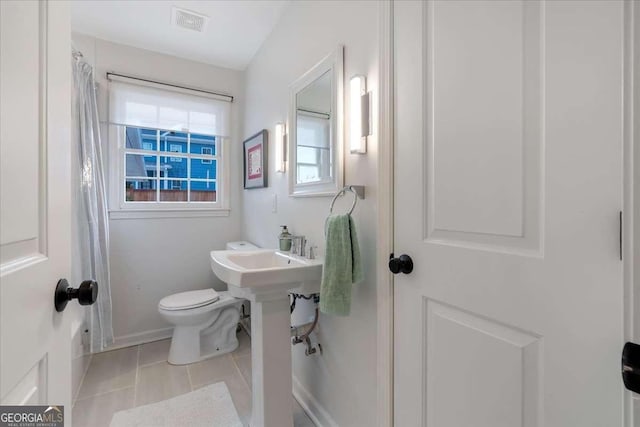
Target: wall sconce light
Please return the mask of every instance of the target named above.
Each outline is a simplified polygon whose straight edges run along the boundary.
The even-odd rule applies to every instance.
[[[286,172],[286,132],[284,123],[277,123],[275,126],[275,152],[276,172],[282,173]]]
[[[371,93],[366,91],[366,78],[362,75],[356,75],[350,79],[350,153],[364,154],[367,150],[367,136],[371,135],[371,118],[370,103]]]

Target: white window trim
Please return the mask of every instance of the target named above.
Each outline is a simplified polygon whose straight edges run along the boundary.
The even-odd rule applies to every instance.
[[[213,148],[209,147],[201,147],[201,154],[211,156],[213,155]],[[212,164],[212,159],[201,159],[201,163],[204,164]],[[208,150],[211,152],[207,154],[204,153],[204,150]]]
[[[216,137],[217,151],[213,159],[217,159],[217,179],[216,202],[125,202],[125,175],[125,126],[108,125],[108,153],[109,187],[108,191],[109,199],[109,215],[111,219],[173,218],[192,217],[214,217],[229,216],[230,212],[229,203],[229,169],[225,162],[228,149],[228,138]],[[192,157],[197,159],[202,156],[195,153]],[[184,157],[188,156],[182,153]]]
[[[170,142],[169,147],[169,152],[172,153],[182,153],[180,144],[171,144]],[[176,156],[172,156],[168,158],[170,162],[181,162],[183,158]],[[181,151],[174,151],[174,149],[178,149]]]

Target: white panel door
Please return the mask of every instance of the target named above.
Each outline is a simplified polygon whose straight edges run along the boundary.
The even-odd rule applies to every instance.
[[[620,374],[620,359],[623,340],[623,300],[622,263],[619,258],[618,213],[622,206],[623,1],[441,0],[424,2],[398,1],[394,5],[395,83],[395,252],[413,257],[414,272],[395,276],[395,371],[394,418],[397,427],[621,427],[623,390]]]
[[[11,1],[2,0],[0,7],[0,404],[39,404],[66,405],[66,415],[69,420],[71,410],[70,333],[68,316],[55,311],[53,302],[56,282],[70,273],[70,114],[71,74],[69,5],[65,2]]]

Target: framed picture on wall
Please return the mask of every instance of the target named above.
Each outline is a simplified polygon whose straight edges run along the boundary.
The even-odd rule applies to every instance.
[[[244,148],[244,188],[247,189],[268,187],[268,131],[264,129],[243,142]]]

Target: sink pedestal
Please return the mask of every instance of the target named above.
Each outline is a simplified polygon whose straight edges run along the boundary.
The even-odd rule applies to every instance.
[[[252,370],[252,413],[250,427],[293,427],[292,371],[291,360],[289,290],[298,293],[318,293],[323,265],[322,260],[310,260],[275,250],[264,249],[249,251],[211,251],[211,267],[216,276],[228,284],[229,293],[235,297],[251,300]]]
[[[290,331],[290,311],[288,294],[284,291],[265,295],[248,294],[243,296],[251,301],[251,346],[252,368],[252,411],[250,427],[293,427],[292,377]],[[232,286],[228,286],[234,295],[232,288],[239,288]]]

